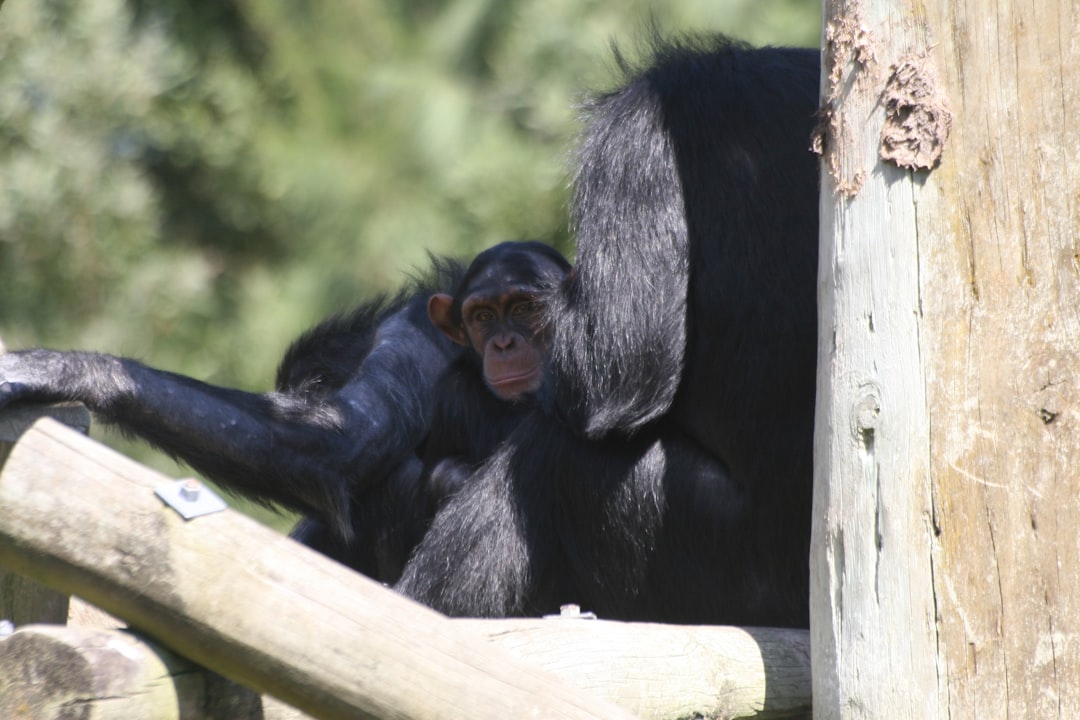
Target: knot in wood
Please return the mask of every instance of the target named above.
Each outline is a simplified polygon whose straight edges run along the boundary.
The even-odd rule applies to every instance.
[[[880,389],[876,383],[868,382],[859,386],[858,399],[853,408],[852,420],[853,424],[853,434],[866,448],[871,448],[873,444],[873,438],[880,421],[881,408],[880,395]]]
[[[1067,419],[1074,414],[1077,401],[1077,367],[1080,367],[1080,358],[1069,349],[1046,343],[1039,343],[1032,346],[1030,356],[1021,370],[1017,383],[1025,405],[1035,411],[1043,426],[1049,426],[1061,421],[1063,413]]]

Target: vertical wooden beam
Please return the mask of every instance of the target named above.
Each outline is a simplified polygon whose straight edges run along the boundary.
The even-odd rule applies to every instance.
[[[67,595],[48,588],[18,574],[0,567],[0,618],[19,626],[35,623],[66,623],[69,610],[69,599]],[[6,408],[0,411],[0,468],[2,468],[14,443],[38,418],[51,417],[83,433],[89,430],[90,416],[86,408],[79,404],[67,403],[50,405],[28,404]]]
[[[878,155],[886,108],[881,101],[891,66],[918,41],[902,6],[851,1],[827,3],[823,39],[821,249],[819,268],[819,371],[812,546],[812,630],[814,715],[818,718],[935,718],[934,613],[930,557],[929,431],[919,333],[920,296],[914,174],[884,162]]]
[[[934,582],[939,616],[938,665],[944,702],[952,720],[989,717],[1080,717],[1080,444],[1080,88],[1080,8],[1074,2],[990,2],[936,0],[925,7],[928,21],[939,27],[934,54],[958,119],[942,169],[921,195],[919,228],[926,313],[922,343],[935,362],[926,397],[934,428],[930,450],[935,537]]]
[[[828,0],[825,5],[822,230],[819,300],[820,341],[812,575],[813,706],[817,718],[1076,717],[1080,715],[1080,512],[1080,130],[1080,10],[1073,4],[931,0],[897,3],[880,0]]]

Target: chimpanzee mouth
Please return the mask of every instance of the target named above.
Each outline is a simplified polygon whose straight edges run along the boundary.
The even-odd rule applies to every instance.
[[[530,370],[502,376],[496,379],[488,379],[488,386],[497,397],[504,401],[514,402],[519,401],[539,390],[543,380],[543,366],[537,366]]]
[[[509,385],[514,385],[533,380],[535,378],[540,375],[542,371],[541,367],[537,366],[528,370],[513,374],[503,375],[497,378],[489,379],[489,384],[493,387],[503,387]]]

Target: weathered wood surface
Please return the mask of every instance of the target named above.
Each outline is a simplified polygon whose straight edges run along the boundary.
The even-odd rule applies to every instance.
[[[32,403],[18,403],[4,408],[0,415],[0,465],[5,458],[12,444],[41,417],[50,417],[85,434],[90,428],[90,413],[84,406],[78,403],[54,403],[50,404]]]
[[[30,625],[0,641],[0,718],[7,720],[67,720],[76,716],[82,720],[303,720],[308,717],[290,707],[265,700],[256,693],[209,672],[172,653],[125,631],[65,627],[50,625]]]
[[[878,159],[885,110],[880,100],[892,56],[884,57],[884,37],[870,37],[860,2],[832,3],[825,24],[823,68],[824,158],[822,178],[818,372],[813,523],[811,558],[811,614],[815,716],[821,718],[931,718],[936,710],[932,578],[919,570],[930,567],[929,419],[926,413],[925,380],[918,334],[920,303],[916,210],[909,173]]]
[[[1069,3],[987,3],[974,0],[931,0],[917,4],[866,0],[829,0],[825,3],[822,222],[819,371],[812,583],[812,634],[816,718],[1080,718],[1080,491],[1080,194],[1080,123],[1080,9]],[[927,169],[897,167],[896,131],[910,132],[909,159],[943,141],[941,160]],[[900,82],[910,92],[894,123],[886,117]],[[953,119],[947,140],[940,121],[947,106]]]
[[[168,479],[48,419],[23,435],[0,474],[0,562],[60,590],[81,596],[130,623],[151,638],[212,670],[320,718],[441,718],[450,715],[474,718],[538,717],[619,719],[633,715],[526,664],[473,635],[456,629],[441,615],[412,602],[237,513],[228,511],[186,522],[153,495],[153,486]]]
[[[18,626],[34,623],[65,623],[69,613],[69,599],[67,595],[42,585],[18,573],[0,566],[0,619],[7,620]]]
[[[120,629],[122,622],[82,599],[48,588],[22,575],[0,568],[0,617],[20,628],[11,643],[0,642],[0,718],[61,719],[69,717],[72,704],[77,704],[86,713],[82,720],[116,720],[177,717],[181,720],[303,720],[309,716],[269,696],[263,696],[127,633],[118,633],[106,643],[99,631]],[[86,435],[92,420],[86,407],[77,403],[20,403],[0,410],[0,468],[17,439],[39,419],[48,416]],[[153,715],[144,713],[150,695],[155,699]],[[161,696],[172,698],[172,703],[159,708]],[[155,672],[162,665],[171,673],[163,676]],[[168,693],[157,686],[171,683]],[[143,687],[148,678],[155,684]],[[61,627],[66,620],[70,628]]]
[[[804,631],[678,626],[554,618],[498,620],[451,620],[457,628],[481,637],[569,683],[608,698],[641,717],[672,720],[695,717],[772,719],[810,716],[809,634]],[[308,716],[215,675],[127,631],[33,625],[0,642],[0,717],[61,720],[75,703],[88,713],[83,720],[301,720]]]
[[[69,611],[69,601],[67,595],[43,586],[23,576],[0,567],[0,619],[6,619],[18,626],[33,623],[65,623]],[[51,417],[83,433],[88,431],[90,424],[90,414],[83,405],[72,403],[54,404],[20,404],[0,410],[0,464],[1,468],[15,441],[40,417]],[[4,350],[0,344],[0,354]]]
[[[247,643],[250,652],[269,644],[251,638],[261,632],[293,638],[296,663],[320,663],[328,653],[346,653],[354,666],[408,661],[384,650],[380,642],[397,643],[400,636],[441,637],[431,650],[447,653],[446,641],[469,643],[479,655],[466,661],[479,667],[491,651],[475,645],[483,639],[530,664],[518,668],[537,668],[612,701],[640,717],[795,717],[809,714],[809,647],[807,631],[634,624],[581,619],[447,620],[345,570],[232,512],[185,523],[148,494],[153,482],[165,479],[90,441],[82,442],[52,425],[33,430],[0,476],[0,558],[15,554],[21,570],[50,580],[66,591],[80,593],[145,629],[144,614],[192,614],[151,622],[162,641],[182,651],[193,642],[199,644],[198,661],[267,692],[277,692],[272,676],[255,683],[238,666],[248,659],[243,648],[221,655],[211,643]],[[342,632],[325,628],[333,643],[322,651],[312,646],[326,639],[305,631],[309,609],[318,627],[330,604],[331,620],[356,613],[360,617],[342,621]],[[300,585],[290,581],[295,564],[312,563],[358,584],[348,587],[314,584],[310,568],[297,568]],[[420,711],[396,707],[393,717],[443,717],[446,704],[435,700]],[[421,657],[403,688],[383,687],[380,693],[415,692],[417,675],[428,661]],[[460,684],[476,681],[452,676],[453,664],[436,657],[437,667],[427,669]],[[365,634],[351,637],[358,647],[341,649],[343,635],[359,629]],[[187,579],[185,586],[166,587],[181,571]],[[243,576],[270,572],[268,581],[251,581]],[[272,609],[263,622],[253,616],[265,605]],[[231,696],[219,687],[211,699]],[[78,498],[77,506],[61,502],[64,497]],[[14,514],[23,528],[8,527]],[[272,594],[287,592],[282,606]],[[112,516],[106,523],[95,520],[99,514]],[[258,556],[269,565],[258,569]],[[67,512],[74,521],[59,521]],[[44,708],[51,695],[39,698]],[[367,624],[379,626],[376,636]]]
[[[460,620],[451,621],[570,682],[608,698],[641,717],[674,720],[680,718],[768,718],[809,717],[811,708],[809,632],[800,630],[674,625],[552,618],[548,619]]]

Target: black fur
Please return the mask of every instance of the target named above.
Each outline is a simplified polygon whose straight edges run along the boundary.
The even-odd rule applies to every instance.
[[[808,148],[817,108],[819,68],[817,51],[747,47],[723,39],[662,46],[643,70],[628,69],[625,86],[592,102],[578,155],[572,212],[578,245],[577,270],[548,304],[555,330],[544,410],[534,410],[436,518],[398,585],[405,593],[452,614],[504,615],[551,609],[560,602],[576,601],[604,616],[632,619],[805,626],[808,622],[808,564],[816,342],[817,165]]]
[[[438,507],[445,498],[457,492],[481,463],[493,454],[533,405],[531,398],[512,403],[499,399],[485,386],[480,356],[476,352],[466,351],[460,354],[442,375],[436,389],[430,431],[421,452],[424,463],[423,473],[432,509]],[[525,284],[542,291],[552,291],[572,267],[553,247],[532,241],[499,244],[480,253],[473,261],[455,286],[451,316],[458,323],[462,323],[461,304],[481,272],[494,268],[511,284]]]
[[[346,316],[332,318],[305,334],[289,349],[278,373],[278,391],[258,394],[223,388],[150,367],[131,359],[101,354],[32,350],[0,356],[0,406],[13,399],[72,400],[85,403],[100,419],[153,444],[231,490],[264,502],[281,504],[310,516],[346,541],[353,541],[356,519],[350,515],[356,500],[400,475],[402,463],[419,467],[415,452],[427,434],[435,385],[444,370],[461,352],[428,323],[426,305],[431,292],[452,290],[463,270],[449,261],[436,261],[432,272],[394,297],[379,297]]]
[[[370,574],[392,582],[404,593],[449,614],[495,616],[554,611],[562,602],[576,602],[609,618],[806,626],[812,430],[816,347],[817,166],[807,148],[817,105],[819,74],[817,51],[747,47],[720,39],[662,45],[642,69],[627,67],[624,86],[592,101],[577,157],[572,216],[579,247],[576,269],[546,303],[553,337],[546,380],[537,401],[510,404],[486,395],[475,364],[428,323],[423,305],[431,291],[453,291],[461,272],[440,265],[433,281],[320,326],[292,347],[281,367],[278,392],[261,395],[221,389],[112,356],[34,351],[0,356],[0,404],[22,397],[81,400],[102,417],[178,456],[227,487],[299,509],[310,516],[297,532],[306,542]]]
[[[257,394],[219,387],[149,367],[134,360],[101,354],[32,350],[0,356],[0,406],[18,398],[82,401],[102,420],[143,439],[188,464],[227,489],[264,503],[285,505],[306,515],[293,533],[297,539],[362,572],[386,582],[395,582],[443,499],[461,488],[477,464],[492,453],[522,418],[528,403],[502,403],[484,385],[476,352],[449,342],[427,319],[428,298],[438,291],[463,296],[473,274],[495,265],[511,277],[546,287],[554,283],[547,268],[570,268],[560,253],[538,242],[503,243],[480,254],[467,269],[451,260],[432,258],[432,271],[393,296],[376,297],[349,313],[333,316],[304,334],[289,347],[279,367],[276,392]],[[539,268],[536,257],[551,261]]]

